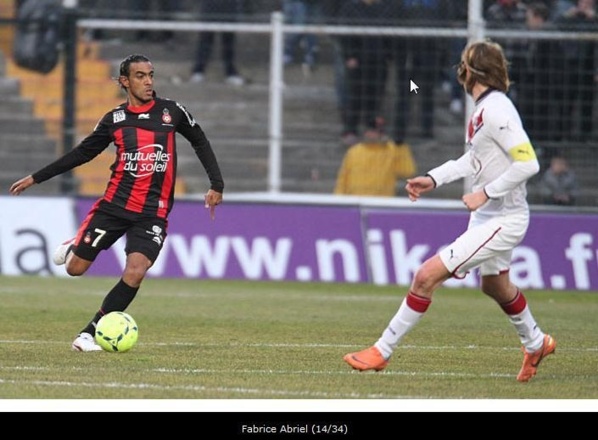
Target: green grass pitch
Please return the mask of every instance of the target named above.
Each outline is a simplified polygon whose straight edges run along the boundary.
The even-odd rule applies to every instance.
[[[492,300],[476,290],[439,289],[425,317],[404,339],[384,372],[353,372],[341,359],[345,353],[367,347],[376,340],[400,304],[407,288],[369,285],[161,279],[146,279],[134,302],[127,310],[139,325],[139,342],[127,353],[82,353],[72,351],[70,345],[76,334],[91,317],[117,279],[95,278],[0,277],[1,288],[0,351],[0,398],[5,399],[171,399],[219,404],[249,400],[274,402],[281,409],[285,402],[327,402],[332,410],[354,400],[381,404],[424,401],[487,401],[507,399],[574,399],[579,402],[598,398],[598,294],[594,292],[526,291],[526,296],[539,325],[558,340],[557,352],[542,363],[536,377],[524,385],[515,381],[522,359],[518,337],[504,314]]]

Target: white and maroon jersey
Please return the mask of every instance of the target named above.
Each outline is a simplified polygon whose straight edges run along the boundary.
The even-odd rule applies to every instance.
[[[466,129],[465,137],[467,152],[457,160],[451,160],[427,173],[435,180],[437,186],[467,177],[472,179],[472,192],[484,189],[490,200],[476,211],[476,216],[491,217],[498,215],[519,213],[528,211],[526,181],[539,171],[539,165],[535,152],[528,136],[524,129],[518,112],[510,99],[501,91],[489,89],[478,98]]]

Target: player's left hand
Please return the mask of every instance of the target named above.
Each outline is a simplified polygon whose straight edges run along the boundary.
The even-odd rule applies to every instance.
[[[489,200],[485,192],[482,190],[472,193],[466,194],[462,197],[462,201],[469,211],[474,211],[476,210]]]
[[[205,209],[209,209],[211,219],[214,220],[215,218],[215,210],[216,206],[222,203],[222,193],[217,192],[211,189],[204,195]]]

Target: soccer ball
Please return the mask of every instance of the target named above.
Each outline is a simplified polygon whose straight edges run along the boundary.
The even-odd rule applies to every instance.
[[[131,349],[136,343],[138,339],[138,327],[134,319],[127,313],[118,311],[114,311],[103,316],[98,322],[96,328],[95,339],[98,345],[104,350],[110,352],[125,352]]]

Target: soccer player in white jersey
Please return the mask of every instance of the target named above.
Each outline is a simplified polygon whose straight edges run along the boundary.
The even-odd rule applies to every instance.
[[[430,305],[434,291],[451,277],[463,277],[470,271],[478,268],[481,278],[481,290],[497,302],[507,316],[520,338],[524,355],[523,364],[517,376],[519,382],[528,382],[536,373],[539,363],[556,349],[556,340],[543,332],[533,317],[526,299],[520,289],[510,281],[509,270],[513,250],[523,239],[529,224],[529,208],[526,198],[526,182],[540,170],[536,155],[516,109],[506,94],[509,87],[508,64],[501,46],[491,41],[472,42],[463,50],[458,70],[458,80],[476,104],[466,130],[467,151],[458,159],[449,161],[431,170],[425,175],[406,180],[406,190],[411,201],[415,201],[422,195],[441,185],[467,177],[472,179],[472,190],[462,197],[463,204],[471,213],[467,230],[441,251],[423,263],[415,274],[408,293],[378,340],[372,347],[344,356],[344,360],[356,370],[383,370],[400,341],[420,320]]]

